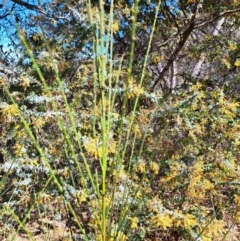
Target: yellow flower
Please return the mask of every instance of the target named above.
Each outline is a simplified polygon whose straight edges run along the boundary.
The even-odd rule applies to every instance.
[[[225,224],[223,220],[214,220],[210,223],[209,228],[209,232],[211,232],[214,237],[214,238],[218,238],[223,237],[223,236],[225,229]]]
[[[139,85],[136,85],[134,89],[134,92],[137,94],[135,95],[140,95],[144,93],[144,88]]]
[[[101,158],[102,156],[102,147],[99,143],[98,139],[94,139],[90,137],[86,137],[88,138],[84,139],[83,144],[88,154],[96,158]]]
[[[74,196],[76,204],[77,203],[81,203],[87,200],[87,195],[83,190],[80,192],[75,192],[73,196]]]
[[[142,197],[142,193],[139,191],[138,191],[135,196],[137,198],[141,198]]]
[[[235,194],[234,196],[234,200],[240,208],[240,195]],[[239,216],[239,218],[240,218],[240,217]]]
[[[168,214],[158,214],[154,216],[151,219],[151,223],[157,227],[164,227],[162,228],[166,230],[168,228],[166,227],[171,227],[172,225],[172,220]]]
[[[197,142],[197,138],[195,134],[193,129],[190,129],[188,135],[194,142]]]
[[[45,120],[43,118],[39,117],[35,118],[32,118],[32,123],[33,123],[35,127],[39,129],[40,128],[42,128],[45,123]]]
[[[183,224],[186,229],[189,229],[197,224],[197,220],[196,220],[195,216],[191,215],[192,214],[189,214],[185,215],[183,220]]]
[[[203,88],[203,84],[199,82],[196,83],[196,84],[192,86],[190,90],[193,91],[198,91],[202,89]]]
[[[164,56],[162,55],[157,55],[153,57],[152,62],[156,64],[156,63],[160,63],[164,58]]]
[[[50,200],[52,200],[52,198],[49,194],[43,193],[38,199],[38,201],[37,199],[38,204],[45,204],[49,203]]]
[[[23,151],[22,153],[23,149],[23,146],[17,143],[17,144],[14,145],[14,152],[18,157],[22,157],[23,155]]]
[[[144,89],[141,85],[137,84],[135,80],[131,78],[128,83],[129,84],[125,85],[125,89],[127,89],[127,93],[128,99],[135,98],[133,97],[138,96],[144,93]]]
[[[198,159],[196,163],[193,167],[192,170],[193,168],[193,175],[196,176],[201,176],[199,175],[203,172],[203,168],[204,164],[203,160],[199,159]]]
[[[208,226],[198,227],[198,232],[203,234],[201,236],[202,240],[207,241],[217,240],[221,239],[224,235],[226,229],[225,228],[225,224],[223,220],[217,220],[215,219],[210,221]]]
[[[144,173],[146,170],[146,163],[145,162],[141,160],[142,161],[139,161],[137,168],[138,171],[142,173]]]
[[[138,225],[139,219],[136,217],[132,217],[134,218],[129,218],[129,219],[131,222],[131,226],[129,226],[133,229],[138,227]]]
[[[223,59],[222,60],[223,64],[228,68],[231,68],[231,63],[225,58]],[[236,65],[236,64],[235,63],[235,65]]]
[[[6,103],[4,103],[3,107],[0,109],[2,109],[1,111],[4,117],[5,115],[9,121],[10,120],[12,116],[17,116],[18,114],[18,106],[13,104],[10,105]]]
[[[23,89],[25,89],[30,86],[30,81],[28,77],[26,76],[21,76],[20,78],[22,81],[20,85],[23,87],[25,88]]]
[[[240,212],[236,212],[235,216],[234,214],[234,219],[236,223],[240,224]]]
[[[155,162],[151,162],[150,165],[150,169],[155,173],[153,174],[158,174],[159,170],[159,165]]]
[[[229,42],[228,47],[229,50],[232,51],[236,50],[238,48],[236,44],[232,42]]]
[[[215,89],[212,93],[211,95],[213,99],[215,99],[220,96],[220,91],[217,89]]]
[[[116,33],[119,29],[119,22],[117,21],[114,23],[113,23],[112,27],[113,33]]]
[[[138,125],[137,124],[133,126],[133,131],[136,136],[136,137],[141,138],[141,131]]]
[[[204,235],[201,237],[202,241],[212,241],[212,238]]]
[[[236,67],[240,67],[240,59],[237,59],[234,64]]]

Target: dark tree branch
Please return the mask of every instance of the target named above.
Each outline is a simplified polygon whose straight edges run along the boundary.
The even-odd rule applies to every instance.
[[[199,4],[196,4],[195,7],[194,13],[187,27],[181,36],[181,37],[176,47],[172,52],[170,56],[159,73],[159,75],[157,79],[154,83],[152,87],[152,91],[156,89],[156,88],[160,83],[162,81],[165,74],[169,69],[177,57],[177,56],[183,47],[189,37],[195,28],[198,28],[210,23],[217,21],[218,19],[223,17],[227,15],[230,15],[235,13],[240,12],[240,8],[224,11],[214,15],[210,15],[206,16],[206,14],[200,14],[198,10],[200,10],[198,8]],[[204,19],[208,18],[208,20]]]
[[[176,47],[172,52],[170,55],[170,56],[163,67],[157,79],[153,85],[152,87],[152,91],[155,90],[162,80],[165,74],[176,59],[177,56],[179,52],[180,52],[188,38],[191,34],[194,29],[195,25],[195,21],[199,14],[199,10],[198,8],[199,4],[196,4],[195,6],[194,13],[191,18],[187,27],[183,33]]]
[[[196,27],[195,25],[196,28],[204,26],[207,24],[211,23],[217,20],[222,17],[224,17],[228,15],[234,14],[235,13],[240,12],[240,8],[236,8],[238,9],[229,10],[221,12],[220,12],[214,16],[213,16],[209,19],[205,21],[200,21],[200,23],[196,23]],[[206,16],[203,15],[203,19],[205,18],[206,20]],[[200,18],[199,20],[201,20]]]
[[[44,9],[39,6],[27,3],[21,0],[10,0],[13,2],[19,5],[26,7],[27,9],[39,12],[45,15],[47,15],[47,14],[44,10]]]
[[[8,13],[3,14],[5,15],[0,16],[0,19],[2,19],[6,17],[10,14],[11,11],[12,12],[14,8],[15,4],[15,2],[13,5],[10,12],[8,11]]]
[[[5,14],[1,16],[0,15],[0,19],[2,19],[8,16],[10,14],[8,13]]]
[[[13,4],[17,4],[26,8],[33,11],[36,11],[47,16],[48,17],[58,19],[67,19],[67,17],[69,14],[66,16],[57,16],[59,15],[55,16],[49,16],[49,14],[45,11],[44,10],[41,6],[37,5],[30,4],[25,2],[21,0],[10,0],[15,3]]]

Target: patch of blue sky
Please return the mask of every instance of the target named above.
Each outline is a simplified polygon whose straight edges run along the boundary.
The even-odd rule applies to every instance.
[[[168,7],[172,14],[178,14],[179,12],[179,8],[178,4],[180,2],[177,0],[172,0],[170,1],[166,1],[166,6]]]
[[[1,36],[0,40],[0,44],[2,47],[3,51],[9,51],[12,49],[12,45],[18,41],[16,25],[17,26],[18,23],[20,28],[22,27],[20,23],[24,23],[28,21],[28,18],[30,14],[33,16],[37,16],[39,12],[32,10],[30,10],[25,7],[18,4],[14,4],[12,1],[6,0],[1,0],[0,3],[0,34]],[[27,3],[37,6],[41,3],[41,5],[49,2],[49,0],[29,0],[31,1],[27,1]],[[6,15],[7,16],[1,19],[1,16],[5,16]]]

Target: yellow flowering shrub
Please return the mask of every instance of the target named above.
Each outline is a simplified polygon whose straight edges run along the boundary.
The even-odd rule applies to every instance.
[[[129,8],[127,4],[117,1],[118,11],[112,11],[108,4],[92,7],[91,28],[86,29],[86,35],[97,34],[86,43],[75,43],[98,51],[87,57],[89,50],[78,55],[74,53],[76,65],[72,66],[66,61],[55,60],[49,63],[37,59],[39,66],[47,76],[46,80],[36,76],[36,66],[30,70],[30,76],[20,75],[18,91],[13,90],[14,103],[10,103],[10,96],[5,95],[0,107],[1,160],[0,177],[1,210],[7,207],[11,207],[0,221],[0,226],[9,219],[10,210],[13,218],[9,225],[14,228],[19,226],[24,231],[25,224],[35,215],[39,218],[49,213],[52,219],[65,223],[73,238],[81,240],[113,241],[166,240],[186,240],[219,241],[225,237],[233,226],[239,228],[240,221],[239,172],[240,125],[239,118],[238,76],[232,81],[220,82],[217,78],[240,67],[238,56],[239,44],[223,39],[214,38],[207,33],[202,44],[191,51],[181,50],[190,58],[187,67],[192,68],[197,58],[204,60],[203,65],[216,66],[209,61],[218,60],[219,73],[211,77],[201,74],[199,78],[193,78],[186,73],[179,75],[175,75],[174,62],[165,75],[161,77],[161,66],[171,62],[171,54],[178,42],[164,40],[165,36],[157,36],[162,41],[163,53],[150,53],[145,63],[140,51],[147,52],[145,44],[138,46],[142,33],[136,38],[129,33],[130,25],[118,37],[125,34],[134,40],[138,58],[127,60],[132,50],[124,42],[118,46],[120,54],[115,55],[115,42],[107,42],[111,32],[116,38],[125,23],[119,20],[109,21],[112,30],[101,25],[106,19],[99,19],[100,8],[116,17],[123,10],[125,18],[135,22],[136,3]],[[219,49],[208,55],[200,51],[216,39],[224,45],[224,53]],[[166,79],[176,77],[176,88],[170,89]],[[151,29],[137,20],[136,26],[147,32]],[[152,90],[152,84],[159,79],[159,87]],[[170,35],[183,38],[182,32],[175,34],[176,29]],[[52,53],[59,56],[64,49],[56,49]],[[34,41],[42,41],[41,36],[32,35]],[[150,10],[156,6],[152,3],[145,6]],[[84,29],[86,23],[73,26]],[[44,85],[45,81],[49,86],[50,94]],[[73,68],[75,72],[71,77],[69,73]],[[186,1],[194,5],[198,1]],[[58,73],[52,73],[55,65]],[[177,69],[183,69],[184,65],[178,65]],[[4,88],[5,80],[0,83]],[[150,52],[155,46],[149,46]],[[84,14],[89,14],[86,7]],[[72,32],[69,37],[76,37]],[[68,42],[63,45],[68,49]],[[166,20],[159,18],[157,22]],[[189,39],[195,37],[189,34]]]

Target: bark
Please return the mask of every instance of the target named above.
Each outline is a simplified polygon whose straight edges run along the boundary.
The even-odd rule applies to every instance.
[[[177,73],[177,63],[178,62],[174,61],[172,66],[171,73],[171,88],[172,90],[176,88],[177,84],[177,77],[176,79]]]
[[[225,21],[226,17],[232,14],[235,14],[240,11],[240,8],[235,8],[237,9],[223,11],[210,14],[203,14],[202,12],[202,5],[200,4],[196,4],[194,13],[190,21],[185,29],[181,35],[181,37],[178,43],[175,48],[170,55],[170,56],[163,65],[161,71],[158,71],[158,76],[153,85],[151,89],[153,91],[160,85],[161,87],[161,82],[164,81],[164,77],[166,73],[171,67],[174,61],[176,60],[177,56],[184,46],[190,35],[193,33],[194,29],[196,29],[210,23],[217,21],[217,23],[212,33],[212,35],[216,36],[219,35],[219,32],[222,26]],[[201,69],[205,59],[204,53],[195,65],[192,72],[191,76],[195,78],[199,75]],[[201,5],[201,9],[197,8]]]
[[[194,29],[195,25],[195,21],[199,16],[198,8],[199,4],[198,3],[195,7],[194,13],[191,18],[188,24],[188,25],[182,35],[176,47],[170,55],[169,59],[168,59],[163,67],[162,71],[160,72],[158,77],[152,87],[152,91],[154,91],[158,86],[162,80],[165,74],[169,69],[173,63],[176,59],[178,54],[184,46],[184,45]]]
[[[20,5],[30,10],[39,12],[46,15],[47,13],[43,10],[45,9],[43,9],[38,5],[36,5],[30,4],[21,0],[10,0],[14,3]]]
[[[204,62],[206,57],[205,54],[201,54],[201,56],[199,60],[195,65],[192,71],[191,77],[194,78],[196,78],[200,73],[202,66],[202,65]],[[213,36],[215,36],[219,35],[220,31],[220,30],[222,26],[225,21],[225,17],[223,17],[219,19],[212,33]]]

